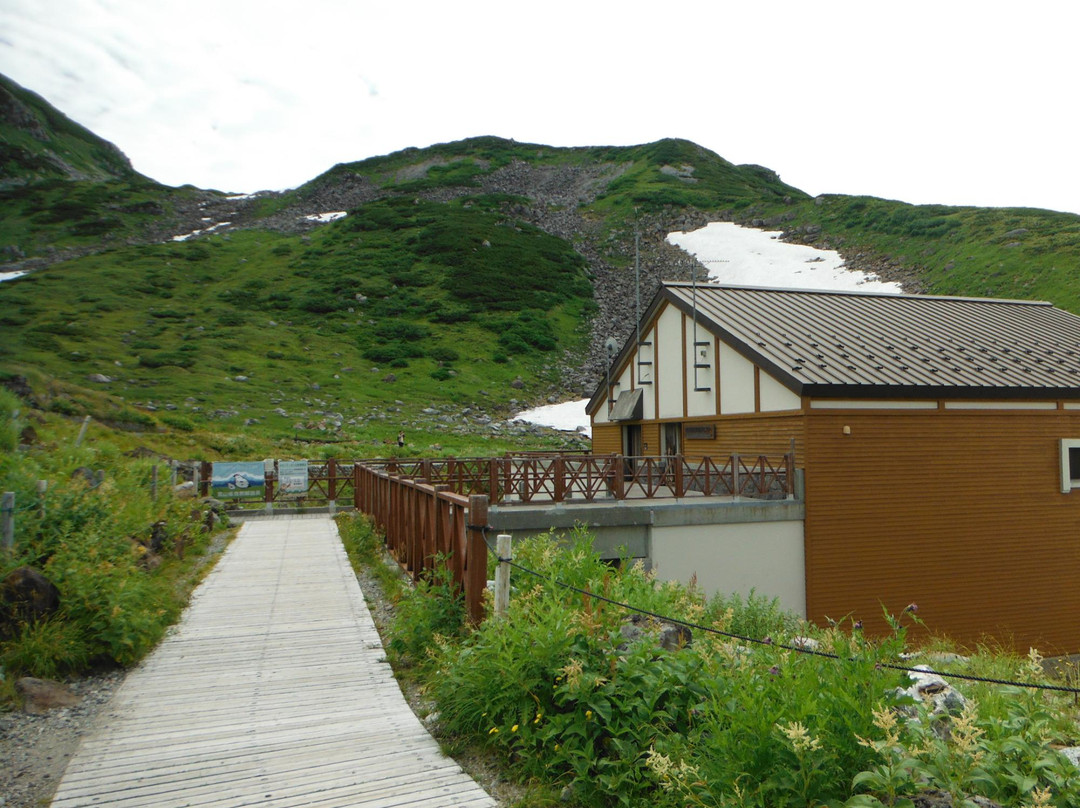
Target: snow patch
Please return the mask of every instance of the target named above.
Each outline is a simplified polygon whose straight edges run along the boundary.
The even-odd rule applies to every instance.
[[[28,274],[28,271],[14,271],[10,272],[0,272],[0,282],[9,281]]]
[[[231,225],[230,221],[221,222],[204,229],[197,229],[189,233],[175,236],[173,236],[171,240],[175,242],[182,242],[199,235],[210,233],[218,229]]]
[[[309,221],[322,223],[331,222],[343,218],[347,215],[347,211],[335,211],[322,213],[306,215],[301,217]]]
[[[780,241],[781,232],[741,227],[733,223],[717,222],[695,231],[671,233],[666,240],[695,256],[709,270],[708,280],[718,283],[778,288],[901,293],[902,289],[899,283],[881,281],[876,275],[846,268],[839,252]]]
[[[591,423],[586,412],[587,398],[563,403],[543,406],[524,411],[514,416],[514,420],[519,420],[564,431],[575,432],[591,437]]]

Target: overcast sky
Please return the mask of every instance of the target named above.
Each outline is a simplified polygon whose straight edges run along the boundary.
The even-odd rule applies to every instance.
[[[543,3],[400,0],[184,0],[0,0],[0,70],[125,151],[139,171],[159,181],[238,192],[295,187],[338,163],[483,134],[558,146],[638,144],[670,136],[689,139],[736,163],[759,163],[810,193],[868,194],[911,202],[1039,207],[1080,212],[1080,160],[1076,157],[1079,6],[1074,0],[1013,2],[828,0],[653,3],[549,0]]]

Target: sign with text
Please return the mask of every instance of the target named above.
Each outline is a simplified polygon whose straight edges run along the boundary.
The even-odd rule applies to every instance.
[[[299,461],[278,461],[278,468],[279,492],[282,496],[293,496],[302,497],[308,492],[308,463],[305,459]]]
[[[710,424],[708,425],[687,425],[685,428],[685,435],[687,440],[711,440],[715,438],[715,426]]]
[[[211,486],[211,494],[219,499],[253,498],[262,499],[264,495],[265,481],[263,462],[216,462],[212,463]]]

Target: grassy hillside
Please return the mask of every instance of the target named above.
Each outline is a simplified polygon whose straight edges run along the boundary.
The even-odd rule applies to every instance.
[[[396,404],[412,414],[434,403],[482,406],[492,391],[501,399],[536,397],[558,384],[554,366],[563,351],[579,348],[581,324],[592,302],[583,260],[561,241],[528,226],[504,221],[483,197],[446,206],[391,199],[301,237],[252,229],[196,241],[119,248],[41,270],[0,288],[3,363],[9,372],[38,372],[100,388],[138,405],[152,405],[166,424],[181,425],[212,419],[233,428],[257,418],[252,431],[292,435],[297,420],[317,420],[329,411],[352,418]],[[80,413],[87,405],[76,396],[54,406]],[[110,377],[110,382],[88,382],[90,375]]]
[[[830,242],[853,256],[861,252],[910,268],[930,293],[1049,300],[1057,306],[1080,313],[1080,215],[1033,209],[956,207],[933,205],[916,206],[868,197],[827,196],[819,204],[803,205],[797,223],[817,223]]]

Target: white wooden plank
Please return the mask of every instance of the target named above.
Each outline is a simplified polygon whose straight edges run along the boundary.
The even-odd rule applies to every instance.
[[[494,802],[452,760],[445,758],[403,699],[332,521],[325,517],[249,522],[193,597],[188,610],[155,652],[124,683],[103,715],[97,732],[85,740],[66,770],[53,803],[56,808],[83,806],[233,808],[249,805],[323,808],[411,806],[494,806]]]

